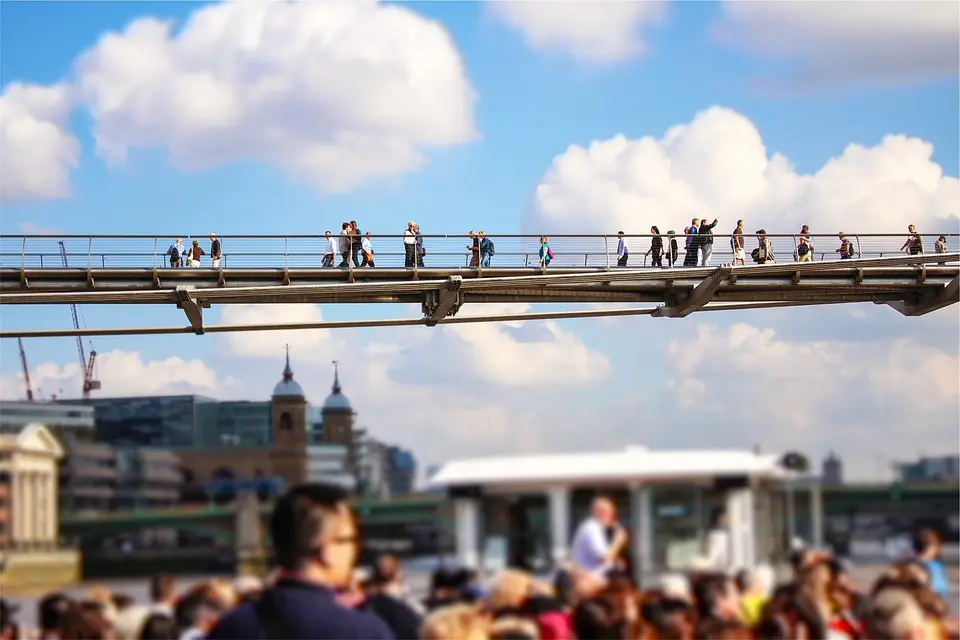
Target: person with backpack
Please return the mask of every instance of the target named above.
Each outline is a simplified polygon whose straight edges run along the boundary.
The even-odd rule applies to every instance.
[[[539,260],[540,268],[543,269],[547,268],[554,257],[554,253],[549,244],[549,240],[547,236],[541,236],[540,239]]]
[[[677,240],[675,236],[676,235],[674,230],[668,230],[669,248],[667,252],[668,263],[668,267],[671,268],[675,266],[677,262],[679,253]]]
[[[660,234],[658,227],[654,225],[649,229],[652,236],[650,248],[645,255],[652,256],[651,266],[654,267],[662,268],[662,260],[664,252],[663,240]]]
[[[482,268],[489,268],[491,265],[491,259],[495,254],[495,248],[494,244],[490,238],[486,236],[485,231],[481,230],[479,233],[480,241],[481,265]]]
[[[295,486],[276,501],[269,525],[274,554],[281,572],[276,582],[255,601],[240,605],[222,617],[206,636],[207,640],[257,640],[271,638],[294,640],[390,640],[394,636],[387,624],[376,614],[347,607],[339,601],[338,593],[350,585],[359,551],[359,533],[346,490],[336,485],[311,483]]]
[[[755,232],[759,245],[752,253],[752,257],[755,262],[759,264],[766,264],[775,262],[775,258],[771,242],[767,237],[765,229],[761,229]]]
[[[853,243],[842,232],[838,235],[841,242],[840,247],[835,251],[840,254],[840,259],[851,259],[855,257],[855,251]]]

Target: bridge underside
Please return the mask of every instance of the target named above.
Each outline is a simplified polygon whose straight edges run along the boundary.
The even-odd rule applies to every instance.
[[[331,268],[271,269],[0,269],[0,304],[172,304],[184,310],[190,327],[155,328],[157,333],[171,333],[239,330],[424,324],[430,326],[445,323],[601,315],[647,315],[678,318],[706,310],[866,302],[887,304],[907,316],[923,315],[960,301],[960,253],[837,261],[668,269],[561,268],[557,269],[335,269]],[[352,321],[289,325],[204,327],[203,310],[214,304],[254,304],[258,303],[370,304],[374,303],[422,304],[423,318],[388,321]],[[578,304],[614,303],[628,308],[504,317],[490,316],[452,318],[464,304],[506,302]],[[0,337],[55,335],[120,335],[141,330],[93,330],[44,332],[0,331]]]

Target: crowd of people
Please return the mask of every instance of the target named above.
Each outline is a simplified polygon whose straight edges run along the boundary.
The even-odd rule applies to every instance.
[[[650,227],[650,247],[643,255],[651,260],[651,267],[710,266],[714,250],[714,229],[720,222],[716,219],[711,222],[694,218],[679,237],[674,230],[669,230],[664,237],[656,225]],[[375,255],[372,233],[360,231],[357,221],[343,222],[338,236],[328,230],[324,235],[322,266],[344,268],[375,267]],[[760,265],[777,261],[773,244],[765,228],[754,231],[758,245],[747,253],[745,221],[740,219],[729,236],[731,265],[745,265],[748,254],[753,262]],[[209,255],[212,268],[221,268],[223,253],[222,240],[215,234],[210,234],[209,253],[202,248],[197,239],[189,247],[179,238],[165,251],[171,268],[200,268],[202,256]],[[465,247],[470,267],[489,268],[496,251],[493,240],[483,231],[470,231],[467,236],[469,242]],[[402,235],[405,268],[422,267],[427,253],[419,225],[411,220]],[[792,259],[796,262],[813,261],[816,247],[808,225],[803,225],[797,237]],[[913,224],[908,226],[908,235],[899,250],[910,255],[924,254],[923,238]],[[838,235],[838,244],[832,252],[842,259],[853,259],[860,251],[853,240],[841,231]],[[631,253],[627,235],[621,230],[617,235],[617,266],[628,267]],[[539,237],[538,259],[540,268],[545,269],[556,256],[546,235]],[[933,246],[936,254],[948,253],[946,236],[940,235]],[[681,253],[680,242],[684,245]]]
[[[52,593],[38,602],[38,630],[24,630],[17,627],[15,608],[3,600],[0,639],[27,638],[66,640],[231,640],[281,638],[316,639],[530,640],[603,639],[813,639],[820,638],[937,640],[956,637],[958,627],[947,606],[948,592],[938,536],[929,530],[917,535],[916,554],[897,563],[866,590],[855,584],[843,562],[820,550],[798,549],[791,558],[791,575],[778,585],[770,567],[749,568],[732,574],[695,568],[691,573],[664,575],[655,588],[640,589],[618,559],[630,545],[624,529],[617,526],[607,505],[599,501],[594,515],[578,529],[570,566],[561,569],[549,584],[522,569],[508,568],[484,585],[475,571],[437,568],[424,601],[414,600],[406,588],[403,568],[396,558],[382,555],[368,571],[356,569],[360,534],[342,488],[305,484],[291,489],[276,502],[270,526],[277,571],[265,581],[249,577],[198,584],[179,594],[174,579],[161,576],[151,582],[151,603],[140,604],[125,596],[94,588],[83,601]],[[604,543],[605,530],[612,521],[613,535]]]

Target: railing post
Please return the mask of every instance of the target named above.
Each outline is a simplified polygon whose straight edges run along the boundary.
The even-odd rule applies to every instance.
[[[93,238],[91,235],[88,239],[88,261],[87,268],[89,271],[92,267],[92,242]]]
[[[158,237],[154,238],[153,262],[153,270],[157,270],[158,266],[157,262],[158,258],[157,254],[158,250],[158,241],[159,243]]]
[[[855,259],[857,257],[862,257],[862,254],[860,240],[859,235],[855,235],[856,243],[856,248],[857,252],[856,256],[851,257]],[[882,254],[881,252],[881,256],[882,258]]]
[[[285,235],[284,240],[285,247],[284,250],[284,268],[286,271],[289,267],[288,260],[288,247],[289,239]]]
[[[26,245],[27,241],[27,236],[24,236],[22,241],[21,258],[21,269],[24,269],[26,267],[25,262]]]
[[[608,237],[604,235],[604,247],[605,263],[605,267],[608,271],[611,267],[610,263],[609,246]]]

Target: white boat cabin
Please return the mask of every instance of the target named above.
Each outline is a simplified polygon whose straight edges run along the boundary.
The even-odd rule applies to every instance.
[[[588,514],[591,500],[602,493],[616,501],[621,519],[630,532],[633,570],[638,579],[665,571],[686,569],[704,553],[706,537],[720,511],[727,513],[732,566],[746,567],[779,559],[786,554],[793,532],[792,499],[785,500],[784,484],[797,479],[797,469],[806,463],[797,453],[784,456],[737,450],[654,451],[633,445],[620,451],[502,457],[456,460],[443,465],[429,481],[431,488],[445,490],[454,501],[457,560],[465,566],[493,571],[506,565],[523,566],[538,572],[550,571],[566,562],[573,531]],[[822,511],[819,485],[811,486],[811,543],[821,544]]]

